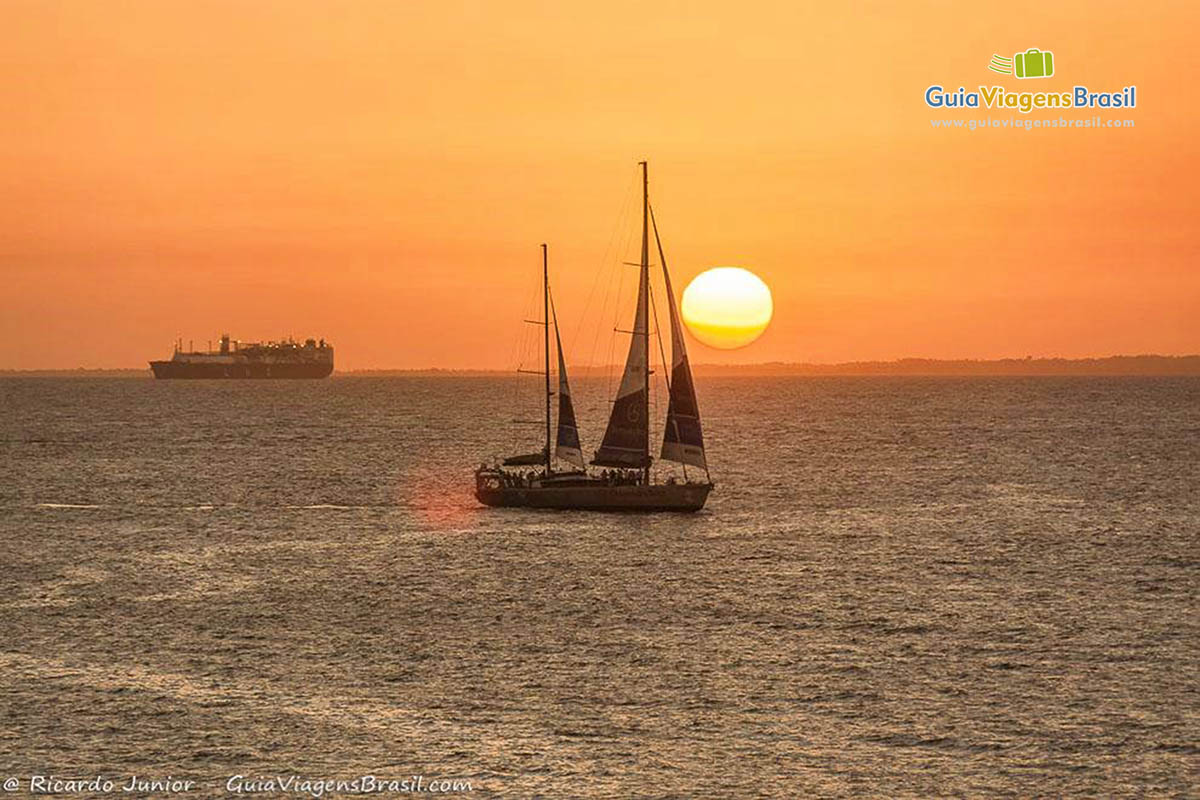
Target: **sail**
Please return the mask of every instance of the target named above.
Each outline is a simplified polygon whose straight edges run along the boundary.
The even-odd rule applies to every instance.
[[[601,446],[592,461],[593,465],[626,468],[644,468],[650,466],[649,447],[649,338],[648,333],[649,253],[645,164],[643,164],[643,228],[637,310],[624,372]]]
[[[654,231],[662,264],[670,319],[672,354],[670,394],[661,455],[662,459],[707,469],[699,411],[685,341],[667,266],[655,222]]]
[[[564,355],[555,312],[553,316],[558,357],[559,393],[558,424],[554,454],[558,458],[581,467],[585,466],[568,380]]]
[[[644,298],[644,283],[639,288],[638,309],[624,372],[612,409],[605,435],[592,463],[599,466],[630,468],[641,468],[648,465],[649,459],[646,451],[649,429],[649,421],[645,412],[648,403],[647,368],[647,323]]]

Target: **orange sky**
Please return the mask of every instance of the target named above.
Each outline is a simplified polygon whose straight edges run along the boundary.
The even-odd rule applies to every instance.
[[[140,366],[168,354],[176,335],[202,343],[226,329],[241,339],[317,335],[334,341],[340,369],[383,367],[508,368],[526,301],[537,278],[539,242],[550,241],[560,316],[580,316],[640,158],[650,159],[652,188],[678,291],[703,268],[731,264],[754,270],[774,289],[772,329],[747,349],[723,353],[691,342],[694,362],[828,361],[928,357],[1078,356],[1200,352],[1197,186],[1198,10],[1188,3],[750,3],[506,3],[324,2],[70,2],[7,0],[0,30],[0,276],[0,369]],[[1017,117],[1003,111],[934,112],[922,100],[931,83],[1033,90],[1138,88],[1138,109],[1103,115],[1136,119],[1132,131],[934,131],[931,117]],[[1057,75],[1043,81],[1019,81],[986,72],[987,59],[1035,46],[1055,51]],[[594,337],[563,327],[574,353]]]

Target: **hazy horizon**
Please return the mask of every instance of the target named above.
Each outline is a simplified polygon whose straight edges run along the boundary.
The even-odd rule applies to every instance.
[[[1057,374],[1050,371],[1056,366],[1065,366],[1069,373],[1092,374],[1200,374],[1200,353],[1177,355],[1151,354],[1119,354],[1085,358],[1035,357],[992,359],[933,359],[921,357],[908,357],[896,359],[837,362],[749,362],[736,364],[704,362],[694,362],[691,367],[698,375],[749,372],[757,369],[786,374],[804,374],[828,370],[830,374],[917,374],[922,367],[941,367],[940,375],[969,374],[994,368],[993,374],[1006,374],[1001,368],[1027,366],[1042,367],[1035,372],[1046,374]],[[334,374],[344,376],[395,373],[432,373],[505,375],[516,372],[513,368],[461,367],[451,368],[434,366],[414,367],[335,368]],[[0,368],[0,375],[20,375],[24,373],[66,374],[77,373],[124,373],[151,374],[148,366],[116,366],[51,368],[37,367],[22,369]],[[572,377],[597,377],[619,373],[623,366],[616,362],[607,364],[568,363],[568,371]],[[1173,366],[1170,372],[1153,372],[1154,367]],[[1022,374],[1010,369],[1007,374]],[[1089,368],[1099,371],[1087,373]]]

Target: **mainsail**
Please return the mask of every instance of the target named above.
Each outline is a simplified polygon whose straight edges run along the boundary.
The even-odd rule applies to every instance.
[[[649,427],[646,411],[648,403],[647,368],[647,321],[644,280],[639,290],[638,306],[632,338],[623,376],[602,443],[591,463],[601,466],[631,468],[648,467],[649,459],[647,451]]]
[[[661,243],[651,208],[651,215],[657,247],[662,265],[669,311],[672,347],[672,360],[669,390],[670,394],[661,453],[662,459],[707,469],[699,411],[682,328]]]
[[[649,282],[648,199],[646,166],[643,161],[643,223],[639,286],[634,325],[623,376],[601,446],[592,461],[593,465],[624,468],[648,468],[650,464],[649,447],[649,364],[648,309]]]
[[[585,464],[570,392],[564,355],[555,311],[551,300],[552,317],[554,325],[558,359],[559,389],[558,422],[554,455],[558,458],[583,468]]]

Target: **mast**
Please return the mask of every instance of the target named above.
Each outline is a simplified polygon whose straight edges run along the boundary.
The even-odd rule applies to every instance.
[[[550,368],[550,349],[549,336],[550,320],[547,246],[544,242],[541,246],[543,257],[544,310],[543,318],[544,332],[544,371],[545,393],[545,434],[546,438],[545,451],[545,468],[548,475],[551,471],[551,403]]]
[[[643,417],[646,421],[644,432],[643,453],[645,460],[643,471],[643,484],[650,484],[650,434],[649,430],[650,410],[650,385],[649,314],[648,310],[649,294],[649,238],[648,161],[642,161],[643,193],[643,216],[639,299],[640,303],[639,313],[646,323],[642,344],[644,370],[644,383],[646,390],[644,394]]]

